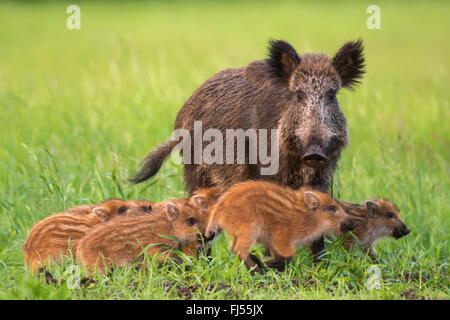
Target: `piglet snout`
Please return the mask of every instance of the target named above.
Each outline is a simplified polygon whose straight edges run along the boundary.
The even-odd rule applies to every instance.
[[[348,219],[343,222],[341,222],[340,227],[341,231],[344,233],[354,230],[357,226],[357,224],[355,220],[351,219]]]
[[[404,225],[399,228],[395,228],[393,234],[394,238],[398,239],[404,236],[405,236],[411,232],[412,231],[405,226],[407,225]]]

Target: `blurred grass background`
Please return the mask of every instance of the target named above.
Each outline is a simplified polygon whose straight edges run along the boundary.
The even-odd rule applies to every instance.
[[[334,184],[335,196],[348,201],[359,201],[377,196],[392,199],[401,210],[401,214],[413,232],[401,241],[383,240],[376,246],[385,263],[382,267],[386,281],[381,291],[371,291],[364,287],[365,268],[352,280],[342,277],[341,271],[371,264],[362,257],[337,254],[333,265],[317,270],[311,263],[306,250],[299,250],[298,270],[282,275],[271,273],[265,278],[247,276],[241,265],[224,274],[222,260],[233,263],[235,257],[228,255],[226,237],[215,245],[217,260],[212,268],[206,261],[199,261],[190,281],[185,275],[174,282],[217,281],[223,276],[232,289],[214,292],[198,291],[193,298],[230,298],[229,292],[235,292],[237,298],[402,298],[407,297],[440,298],[449,298],[448,270],[450,203],[449,161],[450,151],[449,99],[449,2],[403,1],[344,1],[340,2],[264,1],[123,2],[69,1],[49,2],[0,2],[0,281],[4,284],[0,290],[0,298],[108,298],[115,287],[74,291],[49,286],[36,276],[27,275],[21,249],[27,233],[35,221],[71,206],[115,197],[132,199],[145,198],[157,201],[183,196],[182,168],[167,162],[154,180],[138,186],[130,186],[126,181],[149,150],[170,136],[177,112],[196,88],[209,77],[223,69],[243,66],[266,55],[267,41],[271,38],[289,40],[299,52],[324,52],[332,56],[347,40],[364,39],[367,72],[362,83],[354,92],[343,91],[337,96],[350,127],[350,145],[343,154]],[[163,289],[152,291],[147,286],[142,295],[126,291],[115,298],[177,298],[177,294],[164,292],[162,283],[168,274],[162,274],[154,281]],[[81,30],[66,29],[67,6],[74,3],[81,7]],[[375,3],[381,7],[381,30],[368,30],[366,7]],[[311,277],[317,281],[311,287],[291,288],[289,284],[295,279],[305,280]],[[270,287],[265,281],[277,284],[282,290]],[[237,283],[242,275],[249,283]],[[259,280],[266,288],[254,287]]]

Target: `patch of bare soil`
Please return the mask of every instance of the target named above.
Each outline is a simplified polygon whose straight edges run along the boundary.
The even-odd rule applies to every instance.
[[[192,294],[204,286],[199,284],[195,284],[188,286],[179,285],[179,284],[175,286],[176,291],[179,297],[189,300],[192,299]],[[220,283],[208,283],[205,288],[205,291],[210,292],[230,289],[232,288],[228,285],[218,282]],[[174,287],[171,283],[165,283],[166,292],[167,291],[172,290]]]

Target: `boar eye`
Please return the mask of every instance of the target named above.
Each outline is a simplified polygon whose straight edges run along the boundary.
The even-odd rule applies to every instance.
[[[150,212],[152,209],[152,207],[150,206],[141,206],[141,210],[145,212]]]
[[[300,90],[297,92],[297,98],[300,102],[301,101],[304,99],[304,92]]]
[[[186,221],[187,225],[190,226],[194,226],[192,225],[196,224],[197,220],[194,218],[188,218]]]
[[[129,209],[127,207],[123,206],[119,208],[118,211],[119,214],[123,214]]]
[[[334,213],[338,210],[336,206],[332,205],[330,207],[329,205],[326,209],[326,210]]]
[[[336,101],[336,91],[332,90],[330,91],[326,94],[326,98],[328,103],[335,103]]]
[[[388,218],[391,219],[395,217],[395,214],[393,212],[389,212],[387,215]]]

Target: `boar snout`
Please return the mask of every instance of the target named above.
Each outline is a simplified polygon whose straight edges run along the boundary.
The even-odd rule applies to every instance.
[[[211,231],[213,232],[210,232],[204,236],[205,241],[210,242],[208,241],[212,241],[215,237],[215,232]]]
[[[395,239],[398,239],[409,234],[411,230],[408,229],[406,225],[402,225],[401,227],[394,228],[393,235]]]
[[[307,166],[315,168],[319,168],[325,166],[326,162],[328,161],[328,157],[325,154],[322,148],[318,145],[314,144],[315,145],[310,145],[306,150],[302,157],[302,160]]]
[[[354,230],[357,226],[357,224],[355,220],[351,219],[346,219],[346,220],[340,223],[340,226],[341,232],[345,233]]]

